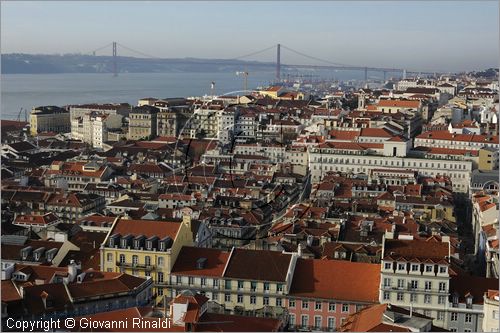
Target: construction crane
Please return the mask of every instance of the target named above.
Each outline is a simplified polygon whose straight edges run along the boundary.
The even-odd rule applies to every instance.
[[[17,122],[20,122],[21,120],[21,115],[24,109],[24,122],[27,122],[27,110],[23,108],[20,108],[20,110],[17,116]]]
[[[248,89],[248,74],[250,74],[246,71],[240,71],[236,72],[236,75],[239,76],[243,75],[244,77],[244,91],[247,91]]]

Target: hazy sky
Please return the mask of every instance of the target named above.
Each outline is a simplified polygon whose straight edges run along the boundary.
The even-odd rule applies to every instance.
[[[311,55],[344,64],[408,68],[420,70],[464,70],[481,69],[492,66],[497,67],[499,62],[499,14],[498,1],[403,2],[399,1],[377,2],[228,2],[159,2],[155,1],[133,2],[35,2],[1,1],[1,53],[21,52],[28,53],[86,53],[113,41],[158,57],[186,57],[231,58],[257,51],[278,43]],[[320,64],[282,49],[282,63],[309,64]],[[273,49],[251,59],[273,61],[277,52]],[[119,54],[128,55],[134,54],[118,49]],[[105,52],[111,55],[111,47]]]

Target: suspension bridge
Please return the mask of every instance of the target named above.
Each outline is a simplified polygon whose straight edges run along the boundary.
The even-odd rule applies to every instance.
[[[275,72],[275,78],[277,82],[281,81],[281,73],[282,67],[302,69],[331,70],[339,70],[360,71],[364,72],[364,80],[368,81],[368,74],[371,72],[383,73],[384,82],[388,73],[398,74],[405,78],[407,74],[410,75],[416,74],[421,75],[435,75],[441,72],[433,72],[412,70],[400,68],[390,68],[366,66],[338,63],[328,60],[316,57],[294,49],[282,44],[277,44],[254,52],[233,58],[226,59],[210,60],[210,64],[217,64],[219,60],[222,65],[224,61],[247,60],[254,56],[276,49]],[[132,53],[148,59],[153,59],[164,60],[165,58],[154,56],[134,49],[116,42],[111,42],[90,52],[86,53],[95,56],[100,52],[111,50],[111,55],[113,58],[113,72],[114,76],[118,76],[118,48]],[[282,63],[281,59],[282,53],[282,49],[307,59],[312,60],[319,64],[298,64]]]

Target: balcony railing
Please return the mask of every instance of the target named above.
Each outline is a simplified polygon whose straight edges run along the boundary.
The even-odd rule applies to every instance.
[[[150,265],[135,263],[130,263],[117,261],[116,264],[117,266],[127,268],[139,269],[149,271],[151,271],[155,269],[155,267],[154,265]]]

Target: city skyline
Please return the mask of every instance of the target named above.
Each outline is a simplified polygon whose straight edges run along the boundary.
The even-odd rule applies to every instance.
[[[215,2],[211,3],[195,2],[182,3],[174,2],[79,2],[75,3],[63,2],[2,2],[2,53],[33,53],[44,54],[67,53],[87,53],[114,40],[153,56],[168,58],[233,58],[279,43],[329,61],[354,65],[380,66],[442,71],[478,70],[498,66],[498,3],[486,1],[476,2],[384,2],[368,3],[359,1],[351,3],[341,2],[293,2],[285,4],[277,2]],[[281,59],[283,63],[306,64],[321,64],[289,53]],[[275,49],[245,60],[275,61]],[[76,12],[85,19],[75,20],[72,14]],[[43,26],[39,21],[44,18]]]

